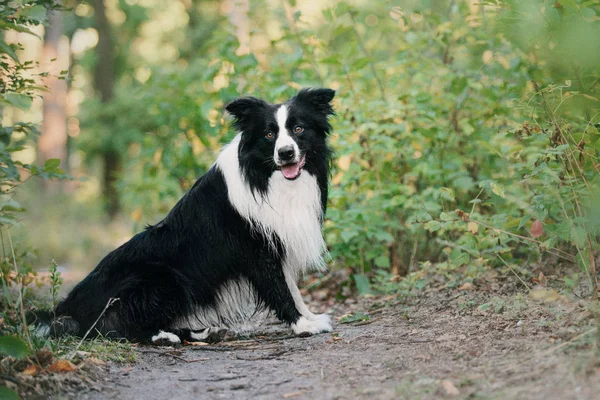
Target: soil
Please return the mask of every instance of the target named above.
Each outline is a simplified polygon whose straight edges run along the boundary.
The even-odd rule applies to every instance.
[[[295,338],[285,326],[275,323],[268,325],[259,333],[211,345],[188,344],[178,348],[138,346],[139,360],[134,365],[108,364],[91,388],[63,393],[66,397],[84,399],[335,399],[493,398],[528,399],[593,399],[600,391],[600,359],[596,352],[597,326],[585,302],[563,298],[548,290],[536,300],[518,292],[498,294],[473,290],[468,285],[460,290],[431,290],[416,297],[363,298],[323,304],[321,311],[331,311],[335,322],[334,333]]]

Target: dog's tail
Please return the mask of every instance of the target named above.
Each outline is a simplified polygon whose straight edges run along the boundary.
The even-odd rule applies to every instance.
[[[80,330],[80,325],[74,318],[67,316],[56,316],[54,312],[49,310],[38,310],[28,313],[26,318],[27,322],[33,334],[40,337],[60,337],[68,335],[77,335]]]

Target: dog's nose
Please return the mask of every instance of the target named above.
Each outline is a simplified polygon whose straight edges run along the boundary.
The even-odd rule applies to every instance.
[[[278,150],[278,153],[280,160],[285,162],[287,161],[291,161],[294,157],[294,148],[291,146],[284,146]]]

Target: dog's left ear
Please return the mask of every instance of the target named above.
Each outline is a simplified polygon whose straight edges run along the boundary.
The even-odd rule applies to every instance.
[[[318,112],[326,116],[333,115],[334,111],[331,102],[335,95],[335,91],[327,88],[306,88],[308,89],[303,89],[296,95],[296,100],[309,106]]]
[[[235,100],[226,105],[225,109],[237,120],[242,120],[250,115],[254,114],[258,110],[267,106],[267,104],[265,101],[258,99],[254,97],[243,97]]]

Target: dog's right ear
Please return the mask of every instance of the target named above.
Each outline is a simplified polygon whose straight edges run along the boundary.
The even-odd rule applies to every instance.
[[[262,100],[258,99],[254,97],[244,97],[235,100],[226,105],[225,109],[237,120],[235,121],[241,121],[258,110],[267,106],[267,103]]]

